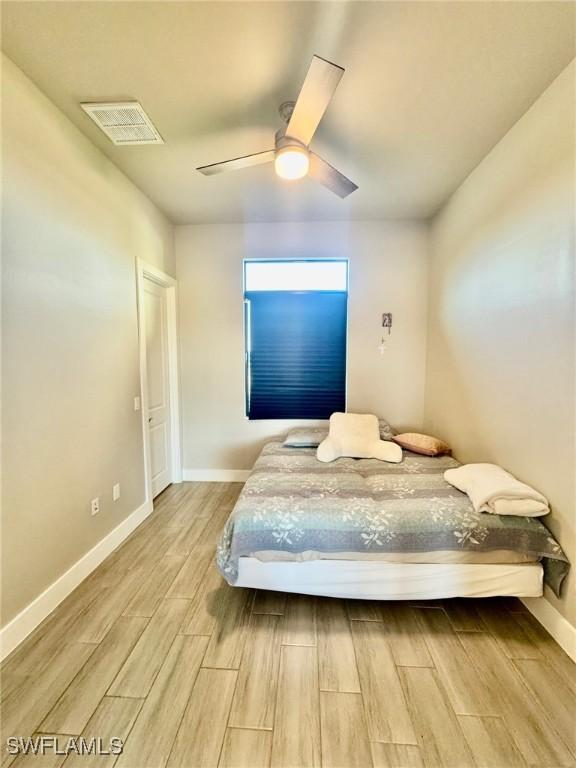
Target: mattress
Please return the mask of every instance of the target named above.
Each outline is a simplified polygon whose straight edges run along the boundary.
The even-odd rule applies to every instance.
[[[451,457],[426,457],[404,451],[401,464],[392,464],[376,460],[342,458],[328,464],[318,462],[315,449],[286,447],[281,442],[271,442],[264,447],[226,525],[218,546],[217,561],[221,572],[230,584],[237,584],[241,558],[260,562],[273,559],[276,565],[299,567],[314,563],[362,561],[391,565],[420,557],[430,560],[435,552],[445,565],[473,565],[479,569],[490,563],[479,561],[503,557],[502,553],[510,553],[511,565],[532,564],[539,573],[544,569],[546,580],[557,594],[569,566],[563,551],[539,519],[511,516],[500,516],[475,512],[467,495],[447,483],[443,477],[444,470],[460,465]]]
[[[486,552],[452,551],[443,550],[424,552],[378,552],[374,553],[358,552],[325,552],[309,550],[301,552],[287,552],[280,550],[271,550],[251,553],[249,556],[262,562],[307,562],[317,560],[348,560],[393,563],[443,564],[450,563],[501,564],[515,564],[534,563],[540,560],[533,555],[511,550],[497,550]]]

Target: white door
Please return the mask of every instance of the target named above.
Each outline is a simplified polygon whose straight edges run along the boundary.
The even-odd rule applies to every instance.
[[[166,289],[144,277],[144,310],[145,322],[149,441],[152,493],[154,498],[171,483],[171,426],[168,351]]]

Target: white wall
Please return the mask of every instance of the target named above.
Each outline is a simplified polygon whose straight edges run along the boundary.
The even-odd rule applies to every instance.
[[[143,452],[140,413],[133,411],[133,397],[140,393],[134,261],[138,256],[169,272],[174,273],[173,230],[168,221],[37,89],[8,59],[2,58],[3,263],[3,395],[2,624],[6,623],[144,501]],[[102,512],[93,518],[90,514],[90,500],[99,495]],[[112,484],[121,482],[121,500],[111,503]]]
[[[379,413],[398,428],[418,428],[422,425],[425,361],[427,273],[427,226],[411,223],[327,222],[315,223],[196,225],[176,228],[176,250],[180,300],[180,331],[185,469],[249,469],[268,437],[286,432],[292,421],[248,421],[244,416],[243,258],[306,257],[348,257],[350,261],[349,331],[348,352],[348,409]],[[388,351],[381,357],[377,349],[382,335],[381,313],[389,311],[395,316]]]
[[[545,519],[573,562],[573,570],[560,603],[549,593],[548,598],[576,626],[576,597],[574,570],[576,566],[575,421],[575,302],[574,237],[575,103],[576,67],[570,65],[474,171],[435,220],[432,230],[432,248],[425,428],[450,442],[458,458],[464,461],[488,461],[497,462],[550,497],[553,513]]]

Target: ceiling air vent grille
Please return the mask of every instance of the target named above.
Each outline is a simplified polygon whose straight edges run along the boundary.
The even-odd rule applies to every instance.
[[[164,141],[139,102],[106,103],[82,103],[81,107],[108,137],[114,144],[121,145],[163,144]]]

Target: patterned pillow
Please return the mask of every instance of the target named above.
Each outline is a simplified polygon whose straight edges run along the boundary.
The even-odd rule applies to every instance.
[[[287,447],[316,447],[328,436],[328,429],[323,427],[305,427],[301,428],[295,428],[290,431],[285,439],[283,444]],[[385,419],[378,418],[379,426],[380,440],[393,440],[395,433],[391,426]]]
[[[320,427],[305,427],[292,429],[288,434],[284,441],[283,445],[287,447],[316,447],[328,436],[328,429]]]
[[[451,454],[451,449],[449,445],[440,439],[420,433],[405,433],[394,436],[393,440],[403,448],[419,454],[430,456],[435,456]]]
[[[383,440],[393,440],[395,433],[389,423],[383,418],[378,418],[379,423],[380,439]]]

